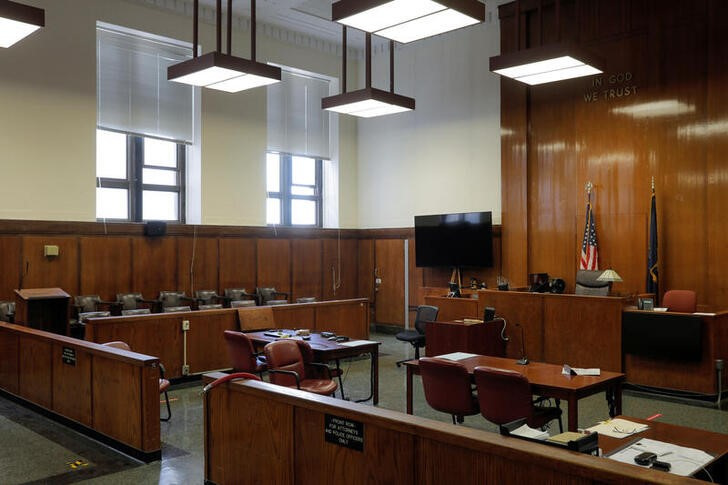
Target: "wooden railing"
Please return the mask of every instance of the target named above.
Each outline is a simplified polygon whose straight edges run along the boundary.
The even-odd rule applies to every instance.
[[[327,330],[356,339],[366,339],[369,335],[369,324],[367,306],[368,299],[354,299],[260,307],[255,307],[125,316],[89,319],[86,325],[86,340],[100,343],[118,340],[125,341],[134,349],[147,354],[158,356],[165,367],[169,378],[229,368],[230,364],[223,336],[224,330],[259,330],[271,328],[308,328],[314,330]],[[272,314],[272,320],[260,316]]]
[[[641,484],[651,483],[674,484],[701,483],[700,481],[555,448],[470,428],[441,423],[379,408],[347,402],[256,381],[238,381],[213,388],[205,397],[205,481],[221,485],[236,483],[313,484],[435,484],[456,483],[460,485],[547,483],[591,484],[600,483]],[[207,382],[224,374],[212,374],[204,377]]]
[[[60,418],[65,422],[86,433],[143,460],[151,461],[160,457],[159,360],[155,357],[121,350],[7,323],[0,323],[0,389],[11,396],[31,404]]]

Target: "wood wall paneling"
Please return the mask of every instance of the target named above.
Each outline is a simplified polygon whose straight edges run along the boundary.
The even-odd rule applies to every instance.
[[[115,301],[117,293],[131,292],[132,286],[132,274],[131,251],[132,243],[130,237],[98,236],[92,237],[79,237],[80,295],[97,294],[103,299],[109,301]],[[144,295],[149,299],[153,295]]]
[[[190,367],[190,373],[198,373],[214,369],[226,369],[231,367],[224,336],[224,330],[238,330],[237,312],[229,310],[209,310],[186,314],[180,321],[184,318],[190,322],[190,329],[187,333],[187,360]]]
[[[286,239],[259,239],[257,242],[257,286],[262,287],[274,287],[279,291],[291,294],[291,249],[290,240]]]
[[[138,449],[142,449],[143,444],[142,429],[135,424],[142,423],[142,386],[140,386],[141,368],[132,366],[120,361],[110,359],[99,356],[93,356],[92,396],[93,402],[93,429],[130,445]],[[124,399],[119,399],[120,395],[124,395]]]
[[[78,295],[79,285],[78,244],[78,238],[66,236],[24,236],[22,240],[22,288],[42,288],[59,287],[71,295]],[[59,257],[44,257],[43,252],[45,245],[54,245],[59,246]]]
[[[344,335],[354,339],[369,339],[369,320],[368,318],[369,310],[366,302],[362,302],[345,305],[324,305],[316,307],[315,320],[315,329],[318,331],[330,331],[340,335]]]
[[[221,238],[219,241],[219,289],[224,292],[224,288],[244,288],[250,293],[254,293],[257,285],[256,264],[257,259],[256,252],[257,243],[255,239],[232,238]]]
[[[199,237],[195,238],[177,238],[177,269],[179,290],[193,296],[197,290],[214,290],[222,293],[223,289],[218,288],[219,277],[218,275],[219,259],[217,238]]]
[[[623,276],[624,282],[613,287],[617,293],[632,294],[644,292],[651,177],[655,178],[657,198],[661,292],[673,288],[696,289],[701,306],[718,309],[727,305],[728,285],[721,276],[728,270],[728,260],[720,256],[728,249],[724,238],[728,177],[721,159],[727,141],[723,126],[726,118],[725,90],[727,41],[721,33],[727,26],[724,1],[710,0],[690,3],[671,1],[656,7],[646,0],[580,2],[581,12],[574,11],[575,4],[564,3],[561,37],[578,39],[606,61],[604,75],[527,88],[515,81],[502,79],[501,106],[502,132],[503,273],[518,285],[529,272],[544,272],[566,279],[572,289],[586,209],[584,184],[590,180],[595,187],[593,195],[601,268],[611,267]],[[500,7],[502,52],[515,50],[513,7]],[[537,15],[528,14],[523,38],[539,39]],[[544,39],[554,38],[554,23],[544,14]]]
[[[368,298],[371,305],[374,305],[375,299],[375,278],[374,274],[375,268],[374,245],[374,240],[370,239],[360,239],[358,246],[358,296]]]
[[[18,394],[19,385],[18,381],[19,375],[19,349],[18,336],[13,332],[0,328],[0,354],[3,358],[0,358],[0,388],[5,389],[14,394]]]
[[[52,409],[52,346],[49,341],[25,336],[19,336],[19,372],[18,395],[47,409]]]
[[[160,291],[181,290],[178,286],[177,271],[177,242],[175,238],[168,236],[163,237],[155,237],[133,238],[132,243],[132,261],[133,269],[132,290],[143,294],[145,298],[157,298]]]
[[[358,257],[359,247],[357,239],[344,239],[339,238],[335,239],[322,239],[323,250],[322,271],[323,276],[322,299],[328,300],[356,298],[361,296],[358,285],[359,279],[359,270]]]
[[[404,326],[404,312],[405,308],[404,295],[405,276],[404,271],[404,241],[400,239],[376,239],[375,244],[375,267],[377,276],[381,278],[381,282],[376,293],[375,306],[375,323]]]
[[[93,425],[92,414],[92,395],[91,391],[92,357],[89,353],[80,348],[55,342],[52,346],[52,373],[53,411],[90,427]],[[62,358],[64,346],[71,349],[75,352],[75,362],[71,364],[63,362]]]
[[[291,250],[291,279],[292,289],[289,301],[293,304],[299,297],[315,297],[317,301],[322,299],[322,242],[318,239],[293,239],[290,246]]]
[[[414,459],[415,443],[413,436],[370,423],[364,423],[364,442],[363,451],[359,451],[325,441],[324,428],[324,412],[297,407],[295,411],[294,422],[295,443],[306,443],[306,446],[297,446],[295,454],[295,470],[296,484],[305,485],[334,484],[337,480],[333,477],[347,477],[346,482],[353,485],[376,483],[387,483],[398,484],[413,483],[415,471],[411,465]],[[356,474],[349,471],[357,470]]]
[[[20,288],[21,262],[20,258],[21,250],[21,238],[16,236],[0,236],[0,300],[14,301],[14,290]]]
[[[292,429],[294,423],[292,406],[262,398],[255,398],[228,391],[217,391],[206,394],[205,405],[209,418],[205,432],[206,464],[206,480],[223,485],[236,483],[285,484],[294,483],[293,464],[294,447],[292,433],[282,431]],[[231,421],[229,416],[238,416]]]
[[[273,306],[273,312],[275,324],[275,328],[290,329],[302,329],[319,330],[316,326],[315,310],[312,306],[300,307],[292,306]]]

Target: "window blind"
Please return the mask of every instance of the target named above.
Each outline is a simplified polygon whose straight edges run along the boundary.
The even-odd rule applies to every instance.
[[[102,128],[193,143],[193,115],[194,87],[167,81],[167,66],[193,57],[190,48],[161,40],[155,36],[145,37],[142,33],[136,34],[114,29],[105,25],[97,27],[97,124]]]
[[[321,98],[329,96],[329,81],[320,77],[289,71],[283,68],[281,82],[267,87],[267,141],[269,150],[324,159],[330,158],[329,139],[329,113],[321,109]]]

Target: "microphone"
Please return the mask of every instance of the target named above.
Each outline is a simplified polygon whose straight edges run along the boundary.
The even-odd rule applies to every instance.
[[[529,361],[525,353],[525,332],[523,326],[518,323],[514,324],[521,329],[521,358],[515,362],[520,365],[528,365]]]

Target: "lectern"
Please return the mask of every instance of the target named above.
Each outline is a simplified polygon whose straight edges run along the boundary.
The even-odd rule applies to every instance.
[[[37,289],[15,289],[16,306],[15,323],[42,330],[64,335],[69,335],[69,307],[70,295],[59,288],[41,288]]]

